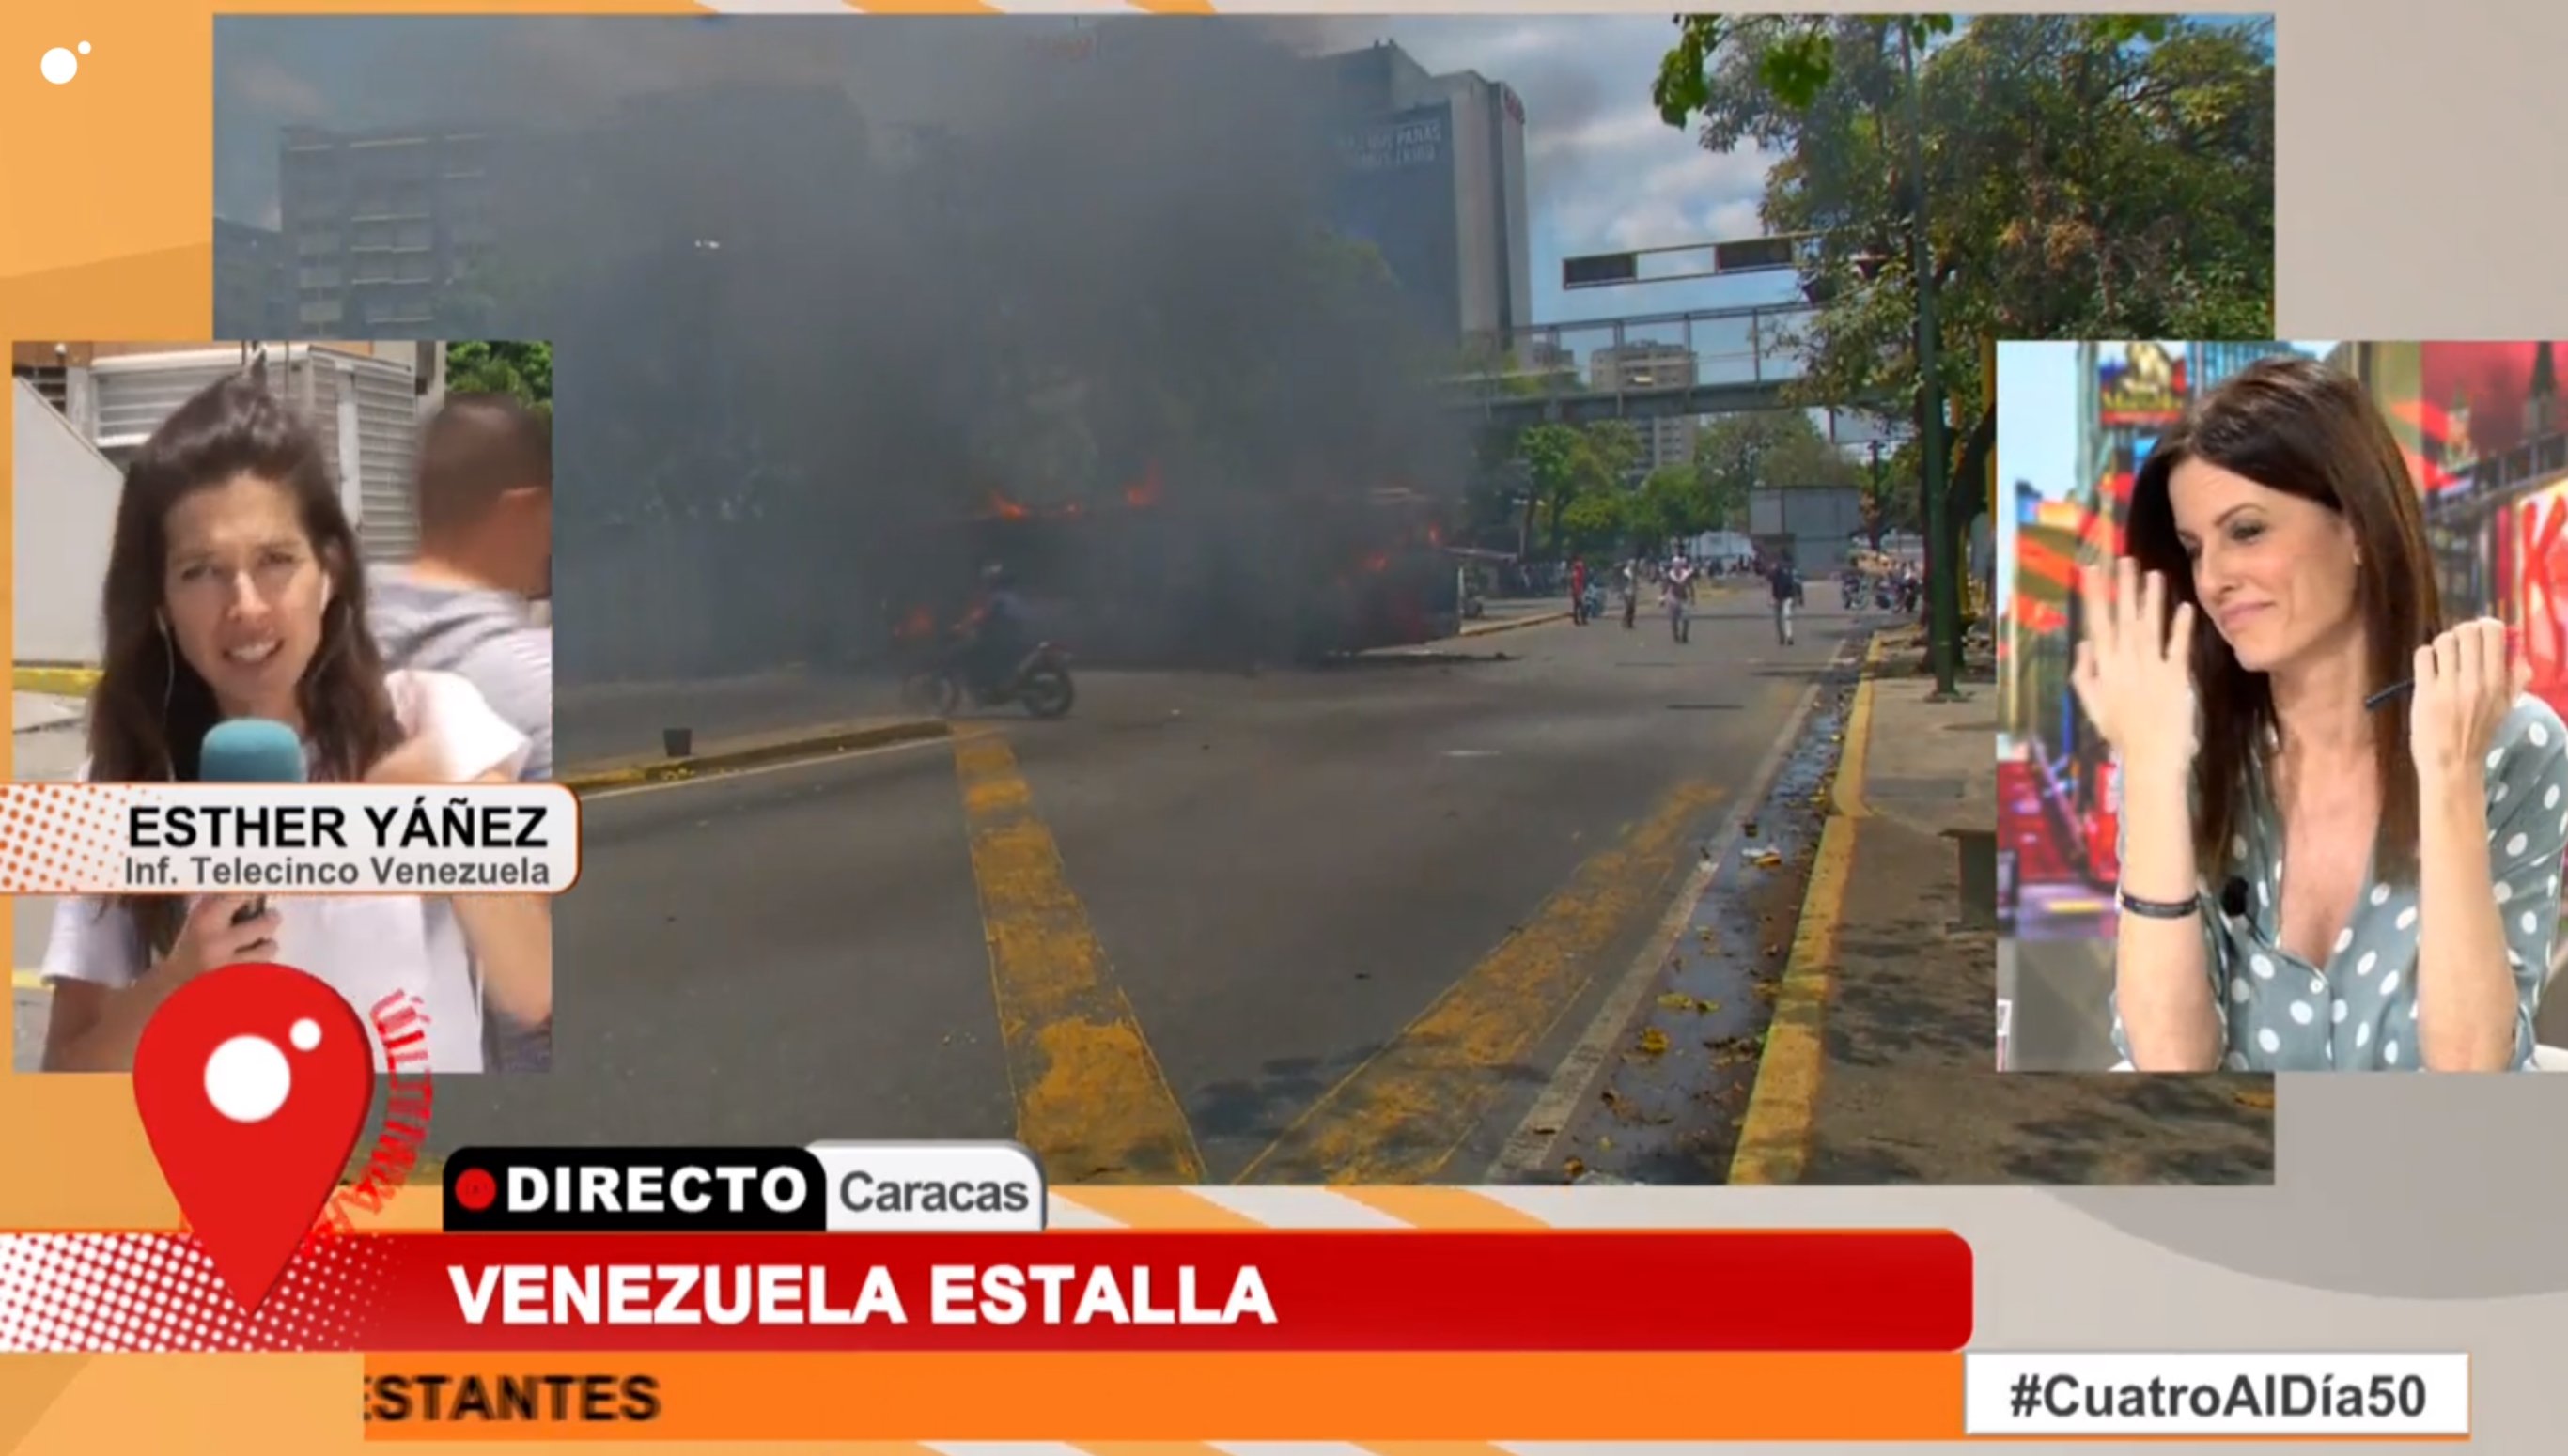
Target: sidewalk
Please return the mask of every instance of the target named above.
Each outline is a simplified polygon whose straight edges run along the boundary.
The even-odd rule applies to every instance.
[[[1849,717],[1832,815],[1818,853],[1731,1179],[1736,1183],[1906,1184],[2265,1184],[2273,1178],[2270,1079],[2242,1075],[2175,1078],[1995,1072],[1995,933],[1964,928],[1956,831],[1991,831],[1995,821],[1996,685],[1965,679],[1963,701],[1935,704],[1912,628],[1882,634]]]

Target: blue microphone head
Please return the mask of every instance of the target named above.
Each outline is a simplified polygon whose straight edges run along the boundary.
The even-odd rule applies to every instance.
[[[280,722],[242,718],[217,725],[203,738],[199,761],[199,781],[211,783],[301,783],[307,776],[304,746],[294,730]]]

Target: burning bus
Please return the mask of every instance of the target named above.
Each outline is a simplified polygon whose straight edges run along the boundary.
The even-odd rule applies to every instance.
[[[890,608],[892,637],[913,646],[941,632],[966,610],[984,564],[1003,564],[1042,634],[1070,644],[1084,661],[1143,665],[1241,666],[1327,657],[1431,641],[1456,632],[1462,607],[1456,565],[1444,548],[1442,513],[1434,498],[1406,490],[1279,492],[1204,504],[1165,490],[1154,468],[1107,500],[1034,505],[992,490],[976,514],[910,532],[918,549],[901,552]]]

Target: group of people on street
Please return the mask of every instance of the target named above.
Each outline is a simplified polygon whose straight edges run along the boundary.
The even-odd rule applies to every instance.
[[[1656,585],[1659,610],[1667,617],[1674,642],[1689,642],[1693,609],[1705,569],[1687,558],[1678,557],[1661,564],[1635,558],[1623,562],[1616,570],[1615,590],[1625,630],[1636,629],[1641,597],[1650,586]],[[1584,626],[1602,614],[1605,601],[1603,585],[1595,579],[1583,557],[1573,559],[1569,568],[1572,624]]]
[[[1779,550],[1755,560],[1732,564],[1697,562],[1681,556],[1660,563],[1635,556],[1614,568],[1613,588],[1625,629],[1635,629],[1644,597],[1655,587],[1658,610],[1666,616],[1674,642],[1687,643],[1697,599],[1707,578],[1736,569],[1765,577],[1777,644],[1788,647],[1795,642],[1795,617],[1806,604],[1807,584],[1790,552]],[[1916,613],[1925,585],[1915,562],[1875,555],[1868,560],[1849,560],[1842,569],[1846,608],[1859,611],[1869,597],[1879,606],[1905,613]],[[1572,622],[1582,626],[1602,616],[1606,605],[1606,588],[1581,556],[1568,563]]]

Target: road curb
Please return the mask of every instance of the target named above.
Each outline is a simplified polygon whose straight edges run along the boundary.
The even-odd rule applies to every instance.
[[[1878,669],[1885,653],[1887,636],[1876,633],[1867,644],[1847,716],[1831,791],[1831,807],[1809,875],[1727,1182],[1736,1186],[1796,1183],[1806,1168],[1825,1058],[1824,1019],[1834,987],[1834,964],[1859,823],[1871,813],[1862,796]]]
[[[1482,622],[1465,625],[1454,635],[1458,638],[1484,636],[1569,620],[1573,614],[1569,609],[1561,611],[1495,622]]]
[[[1778,780],[1794,746],[1817,712],[1824,684],[1814,683],[1800,694],[1778,733],[1680,889],[1619,981],[1609,988],[1590,1024],[1486,1171],[1485,1181],[1496,1185],[1546,1181],[1558,1166],[1557,1151],[1577,1110],[1596,1094],[1608,1064],[1642,1015],[1651,992],[1658,988],[1695,912],[1745,838]],[[1629,1180],[1600,1178],[1583,1174],[1576,1182]],[[1844,661],[1841,654],[1830,662],[1832,670]]]
[[[101,669],[85,666],[46,664],[13,664],[13,681],[15,691],[61,697],[86,697],[93,691],[101,675]]]
[[[951,725],[943,720],[907,720],[839,728],[749,743],[733,748],[718,747],[689,756],[573,771],[556,780],[580,793],[617,789],[705,776],[866,748],[948,737],[952,734]]]

